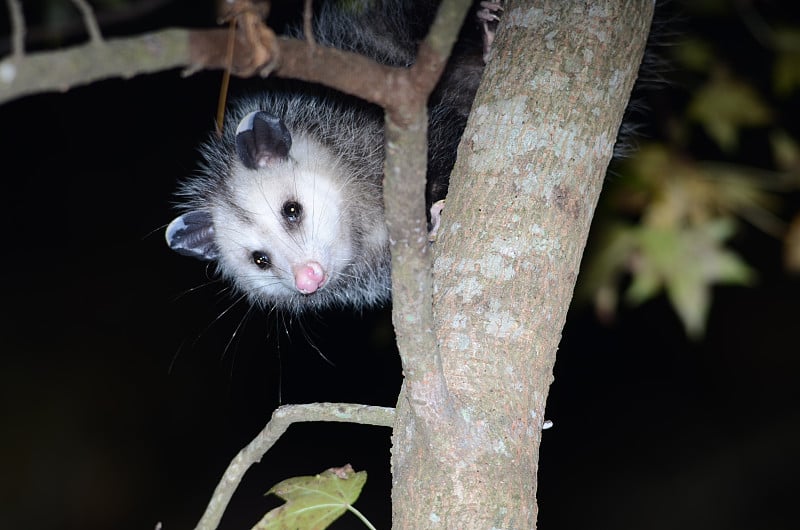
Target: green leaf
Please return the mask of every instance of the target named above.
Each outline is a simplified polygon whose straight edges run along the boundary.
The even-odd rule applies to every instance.
[[[359,496],[368,476],[365,471],[355,472],[349,464],[341,468],[333,468],[314,476],[305,476],[290,478],[279,483],[267,492],[274,494],[288,502],[267,513],[252,530],[285,530],[289,529],[320,530],[325,529],[346,511],[350,510],[363,517],[351,506]]]
[[[632,234],[635,228],[621,223],[607,225],[602,232],[593,237],[591,248],[580,274],[575,296],[578,303],[587,302],[592,299],[598,316],[604,320],[611,320],[616,313],[618,284],[621,276],[625,273],[632,254],[635,249]]]
[[[675,252],[678,245],[675,232],[670,229],[656,229],[648,227],[639,227],[636,234],[637,246],[639,254],[633,274],[632,282],[625,295],[628,302],[635,305],[639,304],[653,298],[660,293],[663,287],[665,274],[664,269],[668,268],[671,257]]]
[[[626,293],[626,298],[630,303],[638,304],[655,297],[664,290],[690,337],[696,339],[702,336],[710,306],[712,286],[716,284],[749,284],[754,276],[752,269],[737,255],[722,245],[734,232],[734,221],[724,218],[719,218],[694,227],[659,227],[641,226],[636,237],[640,254],[633,272],[633,280]]]
[[[655,184],[671,178],[676,163],[674,154],[667,145],[658,143],[650,143],[643,146],[626,162],[626,166],[634,182],[644,186],[650,190]]]
[[[745,127],[767,125],[771,120],[771,111],[749,84],[722,75],[718,75],[695,93],[687,111],[689,118],[702,124],[709,136],[717,142],[721,149],[729,152],[735,149],[738,143],[738,132],[740,128]]]

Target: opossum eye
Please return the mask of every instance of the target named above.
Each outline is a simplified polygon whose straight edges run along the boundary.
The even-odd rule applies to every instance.
[[[290,223],[297,223],[300,219],[302,212],[302,206],[298,202],[292,201],[288,201],[283,205],[282,212],[285,219]]]
[[[253,261],[260,269],[265,270],[271,267],[271,261],[269,257],[265,252],[261,251],[253,251],[251,255]]]

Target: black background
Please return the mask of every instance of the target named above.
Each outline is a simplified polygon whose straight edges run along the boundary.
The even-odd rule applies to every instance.
[[[172,217],[171,203],[176,181],[191,174],[197,162],[196,147],[213,125],[220,73],[203,73],[184,79],[175,71],[127,80],[112,80],[64,93],[27,97],[0,107],[0,144],[2,151],[2,341],[0,359],[0,528],[59,529],[151,529],[160,520],[166,529],[193,527],[229,459],[261,429],[278,403],[346,401],[393,406],[400,383],[400,365],[392,345],[389,312],[315,315],[293,322],[254,311],[235,301],[199,262],[170,253],[163,241],[163,229]],[[621,313],[614,326],[599,325],[589,310],[572,311],[564,333],[546,414],[556,426],[543,434],[539,480],[540,528],[734,529],[797,528],[796,495],[800,489],[800,393],[798,389],[800,282],[780,270],[780,243],[749,229],[734,243],[760,268],[760,282],[755,288],[716,288],[706,340],[692,344],[663,298]],[[339,424],[294,426],[248,475],[228,511],[222,528],[248,528],[277,501],[262,494],[279,480],[349,463],[370,475],[358,507],[380,528],[390,528],[389,429]],[[171,25],[210,24],[214,16],[176,3],[131,27],[120,25],[111,30],[123,33]],[[356,519],[347,514],[333,528],[360,528]]]

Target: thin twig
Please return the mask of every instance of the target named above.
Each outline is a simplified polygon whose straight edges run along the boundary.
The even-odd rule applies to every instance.
[[[313,17],[313,0],[305,0],[303,14],[303,24],[305,40],[313,51],[316,44],[313,33],[313,27],[312,23]]]
[[[428,96],[438,81],[470,5],[468,0],[445,0],[440,6],[427,36],[420,46],[415,64],[408,71],[408,83],[417,99],[405,104],[386,108],[386,152],[384,188],[384,207],[392,257],[392,276],[393,322],[403,367],[405,392],[423,436],[428,436],[436,429],[458,429],[464,425],[463,419],[456,411],[453,395],[449,392],[434,331],[432,298],[433,288],[431,251],[429,246],[425,206],[427,143],[425,133],[428,121],[425,106]]]
[[[218,102],[216,125],[216,133],[218,137],[222,137],[227,96],[230,80],[233,60],[236,28],[236,20],[232,18],[229,23],[229,35],[226,52],[226,66],[223,72],[223,75]]]
[[[138,19],[146,15],[157,11],[175,0],[139,0],[123,4],[117,4],[112,8],[108,8],[95,12],[95,18],[99,26],[107,30],[112,26]],[[85,25],[82,19],[60,20],[56,23],[37,26],[26,26],[25,37],[28,46],[47,44],[48,47],[57,42],[74,41],[76,37],[86,33]],[[3,40],[0,44],[0,55],[4,55],[10,51],[10,43]]]
[[[19,0],[7,0],[10,17],[12,33],[12,55],[15,60],[19,60],[23,57],[25,52],[24,48],[25,44],[25,26],[24,15]]]
[[[71,0],[77,9],[81,12],[90,40],[94,44],[99,45],[103,43],[103,39],[96,19],[92,7],[84,0]]]
[[[394,408],[340,403],[313,403],[297,405],[284,405],[275,410],[271,419],[260,433],[232,460],[215,490],[203,516],[197,525],[195,530],[212,530],[216,529],[231,498],[248,468],[261,460],[264,455],[293,423],[316,421],[342,422],[391,427],[394,422]]]

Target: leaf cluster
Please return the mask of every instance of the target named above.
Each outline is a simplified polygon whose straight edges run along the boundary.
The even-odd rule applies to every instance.
[[[699,339],[704,333],[714,288],[718,284],[752,285],[758,276],[745,251],[738,251],[730,246],[748,224],[782,241],[786,269],[800,272],[800,213],[787,208],[788,198],[800,188],[800,132],[790,117],[800,89],[800,24],[774,23],[751,12],[741,13],[714,2],[701,2],[693,6],[706,8],[698,32],[685,34],[669,53],[670,73],[681,80],[661,89],[654,102],[647,101],[659,139],[650,141],[614,168],[606,193],[602,196],[593,239],[578,288],[579,298],[592,299],[599,315],[607,320],[615,315],[620,298],[635,306],[665,293],[690,338]],[[736,53],[731,53],[731,40],[736,42]],[[741,27],[738,35],[730,25]],[[757,61],[761,72],[752,66]]]

